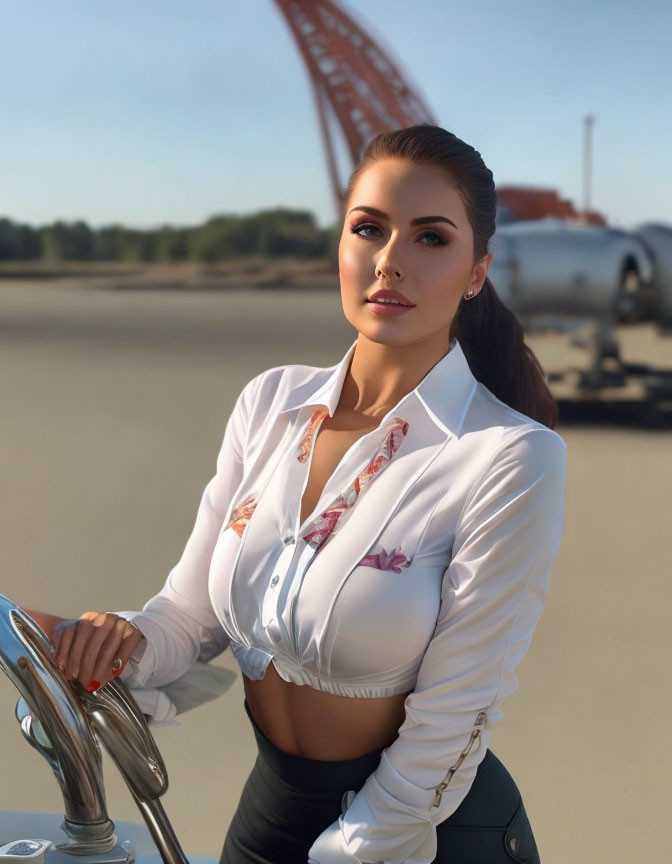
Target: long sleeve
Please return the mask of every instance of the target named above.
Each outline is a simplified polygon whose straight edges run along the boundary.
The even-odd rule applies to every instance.
[[[342,815],[317,838],[310,851],[309,861],[325,864],[368,862],[430,864],[437,855],[436,826],[454,813],[467,794],[490,741],[492,727],[502,719],[501,702],[519,686],[514,670],[526,653],[547,598],[551,567],[559,551],[564,522],[564,489],[566,474],[566,445],[558,434],[546,428],[528,428],[506,433],[504,441],[473,486],[456,525],[452,559],[443,576],[440,610],[434,632],[423,659],[415,688],[405,701],[406,715],[396,740],[383,751],[380,764],[357,793],[350,791]]]
[[[217,460],[216,473],[204,488],[194,527],[179,561],[170,572],[162,589],[145,604],[142,611],[125,611],[116,613],[133,622],[146,637],[146,641],[126,666],[120,677],[130,687],[156,687],[174,681],[185,673],[197,659],[208,661],[222,652],[229,645],[229,639],[215,614],[209,597],[208,578],[211,559],[230,501],[243,476],[244,449],[256,378],[247,383],[240,393],[227,423]]]

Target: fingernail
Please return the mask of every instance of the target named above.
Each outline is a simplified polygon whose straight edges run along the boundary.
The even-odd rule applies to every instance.
[[[117,677],[120,674],[121,670],[113,670],[112,673],[113,677]]]
[[[86,688],[87,692],[93,692],[101,687],[101,682],[93,680],[92,680]]]

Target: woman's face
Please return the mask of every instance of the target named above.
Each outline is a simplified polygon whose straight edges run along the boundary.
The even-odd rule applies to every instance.
[[[368,166],[357,179],[345,208],[346,212],[339,248],[339,267],[342,302],[346,318],[361,334],[375,342],[406,344],[441,337],[448,345],[448,331],[464,294],[471,289],[477,294],[486,278],[492,255],[486,255],[473,265],[473,233],[461,198],[444,171],[434,166],[420,165],[397,159],[381,159]],[[366,299],[383,287],[400,291],[415,307],[399,315],[380,315]]]

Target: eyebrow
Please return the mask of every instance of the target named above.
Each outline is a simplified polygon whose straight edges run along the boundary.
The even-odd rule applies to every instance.
[[[450,224],[457,230],[459,230],[453,221],[443,216],[424,216],[411,220],[410,224],[411,226],[439,222],[445,222]],[[356,211],[362,211],[385,220],[389,220],[389,216],[385,213],[375,208],[364,206],[358,206],[351,209],[349,213]]]

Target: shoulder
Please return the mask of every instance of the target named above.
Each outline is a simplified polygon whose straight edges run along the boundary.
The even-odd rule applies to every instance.
[[[487,445],[486,449],[496,453],[507,448],[540,456],[556,454],[564,459],[566,455],[566,442],[557,432],[531,417],[516,410],[502,401],[480,382],[476,381],[474,392],[462,426],[460,437],[480,447]]]
[[[257,408],[270,412],[283,409],[291,396],[307,392],[308,388],[316,389],[331,375],[335,367],[319,367],[302,364],[287,364],[271,367],[262,371],[248,381],[241,394],[253,409]]]
[[[460,440],[464,448],[465,461],[474,466],[468,499],[487,493],[503,494],[505,490],[521,490],[529,488],[548,488],[555,496],[561,493],[565,485],[567,469],[567,449],[565,441],[557,432],[534,419],[512,408],[498,398],[480,382],[476,382],[476,387],[462,426]]]

